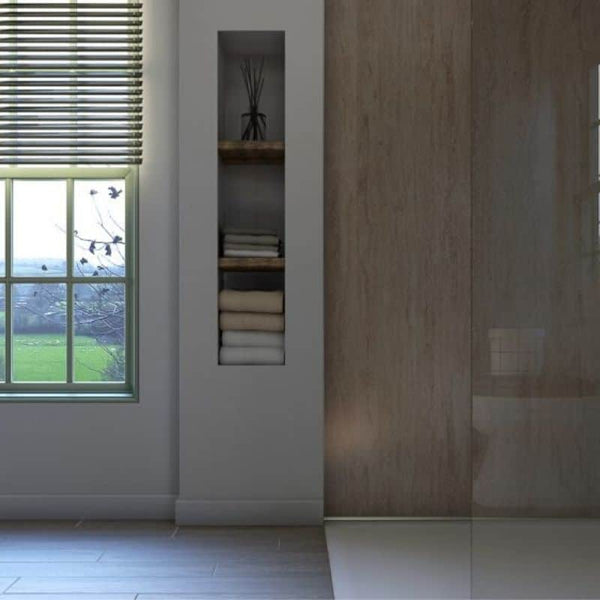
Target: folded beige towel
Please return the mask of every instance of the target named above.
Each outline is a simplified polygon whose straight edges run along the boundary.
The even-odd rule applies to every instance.
[[[231,330],[222,332],[222,346],[227,347],[269,347],[284,348],[284,333],[275,332],[257,331],[239,331]]]
[[[224,257],[238,257],[240,258],[245,257],[252,258],[250,257],[263,258],[275,258],[279,257],[279,251],[263,250],[234,250],[224,249]],[[261,248],[258,245],[257,248]]]
[[[264,313],[283,313],[284,307],[284,296],[282,291],[246,291],[224,290],[219,293],[219,308],[222,311],[239,312]]]
[[[265,246],[279,245],[279,238],[274,235],[259,235],[237,234],[225,234],[224,239],[224,243],[239,243],[256,245]]]
[[[220,317],[220,329],[224,331],[231,330],[258,331],[274,331],[279,332],[284,331],[285,324],[283,314],[239,312],[221,312]]]
[[[283,348],[266,347],[224,347],[220,349],[220,364],[225,365],[280,365],[284,363],[284,352]]]

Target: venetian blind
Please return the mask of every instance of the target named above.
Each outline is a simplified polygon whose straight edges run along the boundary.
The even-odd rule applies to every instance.
[[[140,164],[142,157],[142,3],[114,0],[108,2],[79,0],[57,2],[11,1],[0,0],[0,163],[17,165],[54,164]]]

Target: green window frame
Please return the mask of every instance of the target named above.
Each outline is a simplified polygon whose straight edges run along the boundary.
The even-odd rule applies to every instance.
[[[0,168],[0,181],[5,187],[5,271],[0,277],[0,286],[4,286],[5,296],[5,367],[4,382],[0,384],[0,401],[78,401],[85,402],[136,401],[137,385],[137,309],[138,303],[137,280],[137,230],[138,166],[121,167],[44,167],[38,168],[20,167]],[[45,382],[25,383],[15,382],[13,376],[13,291],[16,284],[49,284],[64,284],[66,291],[66,381],[62,383]],[[58,180],[66,182],[66,275],[20,276],[13,273],[13,224],[14,206],[13,189],[15,181],[34,181]],[[123,284],[125,291],[124,382],[75,382],[74,306],[76,299],[74,291],[77,284]],[[75,182],[86,180],[100,181],[124,179],[125,209],[125,276],[82,275],[75,273],[74,253],[77,233],[74,228],[75,200]]]

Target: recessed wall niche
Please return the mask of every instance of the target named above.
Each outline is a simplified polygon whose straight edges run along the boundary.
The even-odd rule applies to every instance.
[[[285,36],[283,31],[220,31],[218,37],[219,56],[218,133],[219,173],[218,181],[219,251],[219,365],[281,365],[285,363]]]

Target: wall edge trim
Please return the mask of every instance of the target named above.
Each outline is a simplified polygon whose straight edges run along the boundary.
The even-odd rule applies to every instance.
[[[122,520],[126,519],[141,520],[170,520],[174,518],[175,495],[166,494],[162,495],[143,494],[131,495],[44,495],[33,494],[29,495],[0,495],[0,520],[46,520],[63,519],[72,520],[101,519]]]

